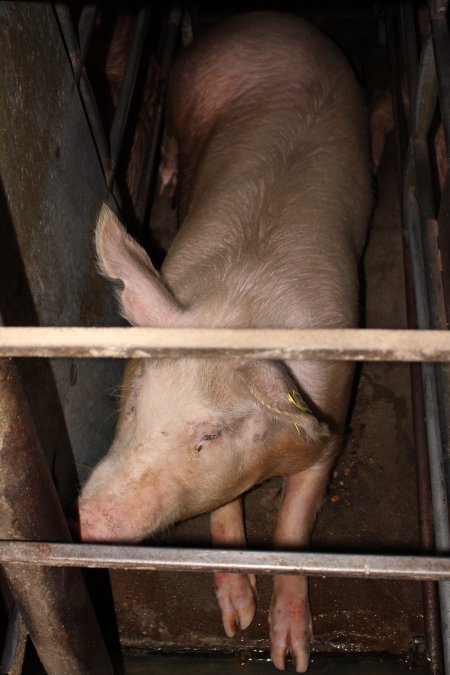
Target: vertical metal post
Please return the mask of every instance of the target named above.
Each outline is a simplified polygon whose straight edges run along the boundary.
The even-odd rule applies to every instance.
[[[433,204],[427,139],[436,101],[436,90],[432,44],[430,39],[425,39],[419,66],[417,60],[417,45],[411,6],[401,7],[406,73],[409,92],[410,124],[409,143],[403,117],[402,76],[397,50],[392,13],[388,20],[388,40],[395,87],[392,93],[397,132],[399,169],[402,177],[401,192],[406,264],[405,269],[408,300],[408,320],[420,328],[435,327],[436,303],[429,282],[428,267],[430,263],[426,235],[427,220],[433,217]],[[419,508],[423,508],[427,495],[421,483],[430,477],[434,524],[434,541],[437,552],[449,552],[450,534],[444,460],[439,415],[437,372],[434,364],[422,364],[421,382],[418,368],[411,369],[414,414],[426,420],[425,426],[415,419],[415,432],[422,434],[415,443],[418,460],[416,469],[419,473],[428,447],[429,473],[418,475]],[[425,600],[424,609],[433,673],[441,673],[441,651],[438,638],[439,621],[437,614],[438,605],[434,585],[423,586]],[[440,615],[444,672],[450,674],[450,628],[448,619],[450,606],[450,584],[442,581],[439,585]],[[421,542],[430,548],[430,533],[421,518]]]
[[[147,140],[145,159],[135,206],[135,216],[139,227],[141,230],[145,222],[149,196],[154,185],[155,175],[157,168],[156,163],[158,146],[161,139],[162,131],[164,102],[168,81],[169,72],[179,35],[183,12],[182,6],[178,3],[174,3],[169,11],[164,34],[163,49],[161,61],[155,108],[152,119],[152,125]]]
[[[111,675],[112,668],[80,569],[31,568],[16,564],[9,563],[4,566],[4,572],[42,663],[49,675]],[[0,359],[0,539],[36,540],[54,542],[70,542],[68,529],[50,473],[35,430],[30,410],[15,365],[11,359]]]

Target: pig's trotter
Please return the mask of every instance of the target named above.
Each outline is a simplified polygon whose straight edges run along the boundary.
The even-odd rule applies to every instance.
[[[306,672],[309,664],[310,642],[313,638],[311,613],[309,607],[306,576],[279,576],[274,578],[274,588],[269,617],[270,627],[271,657],[274,665],[281,670],[285,669],[286,655],[290,652],[296,668],[296,672]]]
[[[256,586],[255,575],[224,573],[219,573],[214,575],[216,595],[221,611],[223,624],[225,632],[228,637],[233,637],[239,629],[244,630],[250,625],[254,617],[256,610],[256,602],[255,598]]]
[[[256,580],[254,575],[227,573],[218,573],[214,575],[216,595],[221,611],[225,632],[228,637],[233,637],[238,629],[245,630],[253,620],[256,610]],[[245,548],[246,543],[242,500],[239,498],[217,509],[211,513],[210,522],[212,540],[214,545],[225,548]]]
[[[294,661],[297,672],[306,672],[309,661],[310,642],[312,638],[312,621],[308,598],[308,583],[306,577],[299,575],[283,575],[274,577],[273,594],[269,618],[271,629],[271,655],[274,665],[280,669],[284,669],[286,656],[289,651]],[[284,492],[274,537],[274,548],[284,550],[300,550],[308,548],[311,533],[317,513],[323,499],[328,477],[339,442],[335,441],[330,445],[326,457],[318,464],[285,479]]]

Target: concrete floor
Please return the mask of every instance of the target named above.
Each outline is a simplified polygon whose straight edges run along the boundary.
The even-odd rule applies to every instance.
[[[275,672],[270,662],[261,660],[249,660],[245,662],[221,658],[215,659],[192,656],[185,657],[149,656],[147,657],[127,657],[125,663],[124,675],[171,675],[175,672],[184,675],[231,675],[238,672],[244,675],[264,674],[271,675]],[[421,666],[412,668],[405,662],[397,659],[379,658],[331,659],[327,657],[316,657],[311,663],[308,671],[309,675],[404,675],[426,675],[427,669]],[[293,664],[288,662],[285,673],[295,673]]]

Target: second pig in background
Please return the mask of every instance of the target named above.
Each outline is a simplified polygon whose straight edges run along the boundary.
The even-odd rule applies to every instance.
[[[182,55],[174,66],[168,94],[168,125],[178,144],[180,230],[158,275],[144,250],[128,236],[116,217],[105,205],[101,210],[96,236],[99,264],[104,276],[122,281],[118,295],[122,314],[135,326],[310,328],[353,327],[358,321],[358,263],[364,245],[371,204],[369,147],[366,111],[362,94],[348,61],[328,39],[308,23],[288,14],[259,12],[237,16],[203,33]],[[300,550],[307,548],[331,469],[344,435],[353,378],[353,366],[348,363],[166,359],[135,362],[127,369],[116,436],[111,449],[90,476],[79,501],[81,537],[87,541],[136,541],[173,522],[210,511],[213,544],[245,547],[241,495],[254,485],[276,475],[285,476],[284,492],[274,536],[275,549]],[[289,650],[300,673],[307,670],[312,627],[305,576],[275,576],[270,616],[271,654],[275,665],[282,670]],[[216,574],[216,591],[227,636],[250,625],[255,613],[255,578],[250,574]]]

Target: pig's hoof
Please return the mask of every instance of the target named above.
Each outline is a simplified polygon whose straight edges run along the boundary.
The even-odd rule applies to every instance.
[[[281,670],[285,669],[286,656],[290,651],[297,673],[303,673],[307,671],[309,665],[310,647],[310,642],[313,638],[312,627],[312,622],[307,593],[306,579],[302,577],[276,577],[274,581],[274,591],[269,618],[270,624],[271,658],[275,667]]]
[[[256,602],[255,598],[256,588],[256,581],[254,575],[224,573],[222,574],[215,574],[215,586],[217,599],[221,610],[223,623],[225,632],[228,637],[233,637],[236,633],[238,629],[244,630],[250,625],[254,617],[256,610]]]

